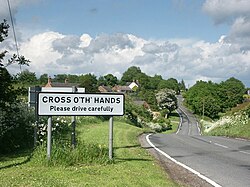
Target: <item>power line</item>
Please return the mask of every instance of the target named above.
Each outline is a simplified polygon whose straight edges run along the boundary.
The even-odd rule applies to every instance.
[[[11,22],[13,31],[14,38],[16,49],[18,59],[19,57],[19,53],[17,40],[15,30],[13,18],[11,10],[11,8],[9,0],[7,0],[9,10]],[[20,72],[21,70],[21,63],[20,65]]]

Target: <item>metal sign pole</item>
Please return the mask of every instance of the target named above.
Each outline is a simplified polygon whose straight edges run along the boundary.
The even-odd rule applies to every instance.
[[[51,142],[52,128],[52,116],[49,116],[48,119],[47,134],[47,159],[50,160],[51,156]]]
[[[109,159],[112,160],[113,158],[113,116],[111,116],[109,120]]]
[[[74,149],[76,146],[76,135],[75,131],[76,125],[76,116],[72,116],[71,119],[72,130],[71,137],[71,144]],[[77,92],[77,89],[74,85],[72,88],[72,92],[75,93]]]

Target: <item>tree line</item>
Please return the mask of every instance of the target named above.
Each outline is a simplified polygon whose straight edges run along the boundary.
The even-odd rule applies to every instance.
[[[213,119],[218,118],[220,114],[225,112],[236,106],[244,101],[243,95],[247,92],[244,84],[239,80],[233,77],[232,77],[220,83],[214,83],[211,81],[206,82],[204,81],[197,81],[195,85],[194,85],[186,92],[185,97],[186,104],[193,110],[193,112],[199,115],[209,117]]]

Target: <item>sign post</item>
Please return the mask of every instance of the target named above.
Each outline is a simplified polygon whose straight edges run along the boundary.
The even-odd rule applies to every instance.
[[[109,159],[112,160],[113,158],[113,116],[111,116],[109,120]]]
[[[47,134],[47,159],[50,160],[51,156],[51,144],[52,140],[51,142],[52,132],[52,116],[49,116],[48,119]]]
[[[76,116],[72,116],[71,119],[72,130],[71,139],[71,144],[74,149],[76,146],[76,136],[75,132],[76,124]],[[72,93],[76,93],[77,91],[77,89],[74,85],[72,88]]]
[[[113,157],[113,116],[120,116],[124,115],[124,104],[125,100],[124,98],[124,94],[105,93],[97,93],[93,94],[87,93],[73,93],[51,92],[39,92],[37,99],[37,114],[40,116],[49,116],[48,123],[48,127],[47,132],[48,130],[47,154],[48,160],[50,159],[51,153],[51,138],[52,116],[111,116],[109,122],[109,158],[112,159]],[[73,129],[72,136],[72,143],[75,142],[75,135]],[[75,124],[73,122],[71,127],[75,128]],[[72,117],[72,122],[74,121]]]
[[[39,120],[39,116],[37,114],[37,109],[36,104],[37,106],[37,96],[40,91],[41,91],[41,87],[37,86],[33,87],[29,87],[28,98],[28,106],[31,107],[35,107],[35,118],[34,135],[34,147],[36,147],[37,143],[37,135]]]

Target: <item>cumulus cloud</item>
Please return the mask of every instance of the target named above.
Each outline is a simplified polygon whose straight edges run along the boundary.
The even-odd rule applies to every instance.
[[[215,23],[219,24],[220,23],[233,21],[234,19],[243,15],[248,16],[246,17],[250,16],[250,10],[249,1],[247,0],[229,0],[231,1],[225,0],[206,0],[206,1],[203,5],[203,10],[206,12],[214,19]]]
[[[218,41],[212,43],[200,40],[189,39],[147,40],[131,34],[118,33],[114,34],[103,34],[93,37],[85,33],[80,36],[72,35],[65,35],[58,32],[49,31],[36,34],[29,38],[20,42],[20,53],[32,61],[29,70],[35,72],[38,76],[42,74],[46,73],[52,76],[56,74],[81,74],[92,73],[97,76],[104,75],[111,73],[120,78],[125,71],[131,66],[139,66],[144,73],[153,76],[156,74],[161,75],[166,79],[172,77],[179,80],[183,79],[187,84],[192,85],[198,80],[210,80],[218,82],[233,77],[240,79],[249,87],[250,71],[250,36],[249,5],[249,1],[239,0],[209,0],[204,3],[203,8],[213,19],[218,24],[230,24],[231,28],[228,34],[220,37]],[[7,40],[6,42],[1,44],[0,50],[7,49],[10,53],[14,53],[13,42]],[[19,71],[18,66],[13,65],[8,67],[11,72],[15,73]],[[17,3],[19,1],[12,1]]]
[[[206,1],[203,5],[203,10],[210,15],[216,24],[229,24],[231,27],[227,37],[223,38],[225,42],[237,44],[241,46],[241,50],[243,51],[250,50],[250,1],[246,0],[229,0],[231,1],[225,0],[206,0]]]
[[[142,71],[152,76],[156,74],[161,75],[165,78],[173,77],[179,80],[184,79],[190,85],[194,84],[197,80],[204,80],[221,81],[233,76],[242,80],[246,85],[249,79],[250,65],[249,61],[250,57],[250,53],[243,53],[240,46],[233,43],[224,42],[224,35],[217,42],[213,43],[202,41],[190,41],[183,45],[183,41],[161,41],[147,40],[127,34],[101,35],[93,38],[87,34],[80,36],[63,35],[57,32],[46,32],[35,35],[28,40],[21,43],[21,53],[32,61],[29,70],[35,72],[38,76],[44,73],[47,73],[52,76],[56,74],[80,74],[93,73],[97,76],[104,75],[111,73],[120,78],[129,66],[139,66]],[[14,66],[9,66],[10,70],[19,70]]]

